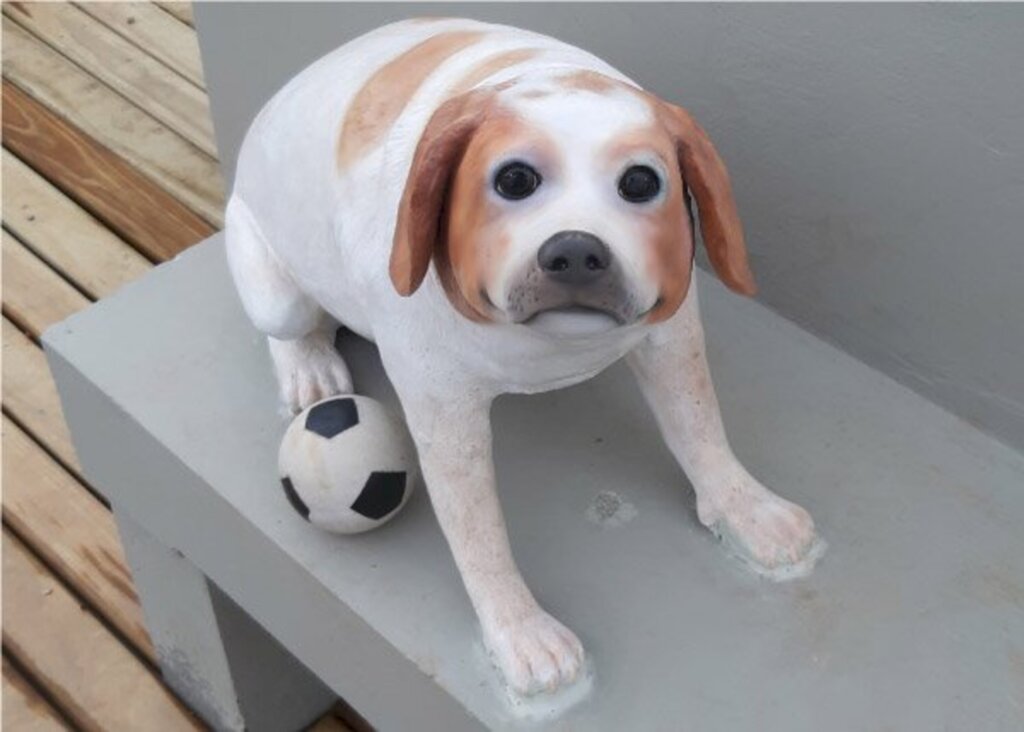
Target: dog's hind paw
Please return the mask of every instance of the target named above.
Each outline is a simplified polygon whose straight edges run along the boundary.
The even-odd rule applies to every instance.
[[[511,622],[499,623],[491,632],[485,631],[484,640],[492,659],[513,691],[522,696],[530,696],[542,693],[551,693],[575,681],[580,674],[584,661],[584,649],[574,633],[538,606],[535,612]]]

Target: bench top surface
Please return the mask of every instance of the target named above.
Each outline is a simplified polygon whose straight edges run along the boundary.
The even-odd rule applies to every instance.
[[[619,364],[586,384],[546,395],[500,398],[494,410],[497,470],[513,548],[526,579],[544,605],[581,635],[594,670],[593,690],[552,725],[564,729],[1003,729],[1021,724],[1024,709],[1024,457],[752,301],[733,296],[700,273],[709,357],[735,452],[766,484],[810,510],[830,547],[811,578],[779,584],[760,579],[729,558],[696,520],[691,489],[665,448],[627,370]],[[311,590],[328,592],[487,726],[516,727],[480,648],[478,627],[421,485],[399,517],[377,531],[354,537],[331,536],[309,526],[290,508],[276,477],[276,449],[284,429],[265,341],[246,320],[228,276],[219,234],[46,334],[46,346],[70,364],[308,575]],[[371,344],[346,336],[341,343],[360,392],[395,404]],[[598,525],[587,511],[601,491],[615,491],[636,513],[617,525]],[[345,664],[346,639],[325,637]]]

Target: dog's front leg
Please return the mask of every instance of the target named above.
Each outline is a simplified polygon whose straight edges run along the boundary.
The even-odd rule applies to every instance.
[[[434,510],[482,626],[485,644],[508,682],[521,695],[553,690],[560,685],[571,682],[578,675],[583,659],[583,648],[574,634],[540,607],[523,579],[513,559],[496,488],[491,443],[490,398],[461,395],[443,398],[401,393],[404,410],[419,453],[421,467]]]
[[[658,326],[630,355],[628,360],[657,419],[666,443],[692,482],[696,493],[698,517],[702,523],[731,544],[759,569],[781,574],[806,559],[812,559],[822,545],[817,542],[813,520],[804,509],[774,494],[753,477],[736,458],[727,440],[706,359],[695,281],[684,303],[673,317]]]

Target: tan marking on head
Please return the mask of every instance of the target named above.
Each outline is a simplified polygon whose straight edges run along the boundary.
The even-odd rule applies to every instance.
[[[392,126],[415,93],[435,69],[453,55],[478,41],[485,34],[481,31],[452,31],[437,34],[414,46],[377,70],[358,91],[348,108],[338,142],[337,161],[339,168],[349,167],[376,145]]]
[[[653,152],[667,169],[672,179],[663,183],[666,188],[666,199],[659,205],[649,208],[638,204],[633,211],[634,215],[641,218],[646,241],[648,275],[658,284],[658,299],[648,316],[648,322],[660,322],[673,314],[684,300],[688,290],[692,266],[694,245],[682,191],[682,183],[672,139],[661,125],[657,123],[634,129],[616,137],[600,152],[606,167],[621,166],[630,159]]]
[[[555,167],[558,153],[554,143],[541,132],[512,115],[503,115],[487,122],[478,129],[467,147],[454,178],[445,219],[445,244],[439,251],[437,262],[442,282],[456,308],[462,302],[476,315],[493,313],[493,307],[488,294],[492,278],[498,274],[512,237],[506,229],[499,205],[490,195],[489,172],[500,158],[511,148],[531,150],[542,167]]]
[[[687,212],[681,195],[674,195],[666,202],[658,221],[649,227],[652,256],[649,263],[656,266],[655,275],[659,280],[659,297],[648,316],[649,323],[661,322],[671,316],[684,301],[691,281],[694,245]]]
[[[524,62],[534,58],[542,52],[537,49],[524,48],[509,50],[495,55],[479,62],[464,75],[452,88],[453,93],[459,93],[467,91],[494,74],[507,68]]]
[[[519,93],[519,98],[524,99],[538,99],[550,96],[552,92],[546,89],[529,89]]]

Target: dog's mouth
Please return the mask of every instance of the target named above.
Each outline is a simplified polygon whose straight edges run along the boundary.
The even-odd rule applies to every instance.
[[[604,333],[626,324],[625,320],[618,314],[612,311],[583,305],[568,305],[539,310],[520,323],[543,333],[554,335],[574,335],[583,336]]]
[[[620,272],[612,271],[609,276],[586,286],[568,285],[555,281],[533,268],[517,281],[502,300],[509,321],[542,332],[560,335],[588,335],[605,332],[634,323],[644,308]]]
[[[535,312],[520,323],[524,325],[531,325],[539,318],[546,316],[562,316],[575,317],[606,318],[611,319],[619,325],[624,325],[625,321],[619,314],[611,310],[585,305],[572,304],[548,308]]]

